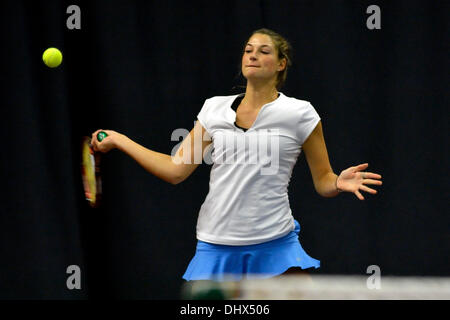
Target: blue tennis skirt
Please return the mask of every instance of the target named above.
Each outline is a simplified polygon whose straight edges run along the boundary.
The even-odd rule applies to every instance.
[[[198,240],[195,255],[189,264],[182,278],[188,280],[237,281],[243,278],[268,278],[281,274],[291,267],[299,267],[303,269],[320,267],[320,261],[309,256],[303,249],[299,241],[298,237],[300,230],[300,225],[295,219],[295,229],[284,237],[259,244],[240,246],[235,246],[212,244]]]

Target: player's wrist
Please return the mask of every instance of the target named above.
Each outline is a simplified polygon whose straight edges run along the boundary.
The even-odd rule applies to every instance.
[[[344,190],[340,189],[338,185],[339,175],[336,175],[335,184],[336,191],[339,193],[342,193],[343,191]]]
[[[122,134],[118,133],[117,133],[112,140],[113,148],[115,148],[123,152],[126,151],[127,147],[127,145],[129,145],[131,141],[128,137]]]

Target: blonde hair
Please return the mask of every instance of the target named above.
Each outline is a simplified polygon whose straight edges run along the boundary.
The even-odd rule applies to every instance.
[[[287,77],[288,67],[292,65],[292,48],[290,44],[284,37],[272,30],[266,28],[262,28],[254,31],[249,38],[256,34],[263,34],[269,36],[274,44],[276,49],[278,53],[278,60],[286,59],[286,65],[284,69],[278,73],[276,87],[278,91],[285,83]]]

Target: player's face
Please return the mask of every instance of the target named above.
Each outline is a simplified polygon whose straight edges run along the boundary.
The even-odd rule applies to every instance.
[[[275,81],[278,73],[283,69],[283,62],[278,59],[278,53],[269,35],[261,34],[255,34],[247,41],[242,58],[242,73],[245,78],[250,81]]]

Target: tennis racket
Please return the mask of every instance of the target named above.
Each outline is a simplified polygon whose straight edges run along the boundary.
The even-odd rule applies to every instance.
[[[93,149],[91,143],[91,138],[87,137],[83,137],[81,147],[81,173],[85,197],[91,207],[95,208],[99,206],[101,200],[102,190],[102,184],[100,170],[100,153],[96,153]],[[100,131],[97,136],[98,141],[102,141],[107,135],[104,131]]]

